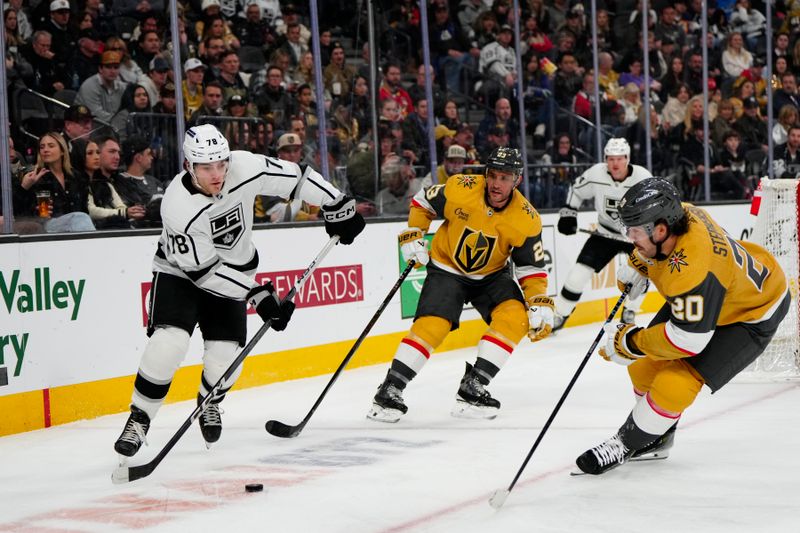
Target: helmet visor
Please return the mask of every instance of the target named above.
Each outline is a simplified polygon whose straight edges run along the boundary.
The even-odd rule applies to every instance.
[[[648,224],[633,226],[623,226],[624,231],[624,235],[630,240],[634,242],[641,239],[645,239],[649,238],[652,234],[654,229],[654,223],[646,223]]]

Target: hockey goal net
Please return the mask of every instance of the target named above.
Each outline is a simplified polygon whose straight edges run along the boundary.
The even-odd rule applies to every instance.
[[[800,330],[798,326],[798,313],[800,306],[798,299],[798,285],[800,281],[800,250],[798,246],[798,235],[800,231],[800,190],[796,179],[771,179],[763,178],[761,182],[761,202],[751,240],[763,246],[775,256],[789,280],[792,302],[790,310],[767,349],[748,369],[747,375],[751,377],[776,378],[800,378]]]

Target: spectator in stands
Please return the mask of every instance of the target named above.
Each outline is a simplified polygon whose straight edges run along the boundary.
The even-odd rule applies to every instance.
[[[689,170],[690,182],[700,184],[704,178],[705,166],[705,152],[707,149],[709,156],[709,170],[711,186],[711,195],[716,199],[743,199],[745,195],[745,187],[730,170],[722,165],[717,148],[705,139],[703,127],[699,124],[699,127],[693,127],[681,148],[681,157],[692,164]]]
[[[160,97],[158,103],[154,106],[152,111],[156,113],[172,115],[176,115],[177,111],[176,90],[174,83],[168,80],[161,88],[159,94]]]
[[[456,131],[460,125],[462,121],[459,115],[459,111],[458,106],[455,100],[447,99],[441,109],[442,113],[437,118],[438,122],[451,130]]]
[[[145,75],[143,71],[135,61],[133,61],[128,51],[127,43],[119,37],[115,36],[111,36],[106,39],[105,44],[104,51],[112,51],[119,52],[121,55],[119,75],[119,79],[126,83],[138,83],[140,79]]]
[[[430,26],[430,46],[433,57],[433,62],[439,78],[446,80],[446,89],[449,91],[466,92],[459,82],[463,68],[474,69],[480,52],[479,48],[472,46],[467,36],[462,30],[461,26],[451,18],[447,3],[437,3],[433,9],[433,20]]]
[[[423,63],[417,69],[416,82],[408,90],[408,94],[412,102],[416,102],[422,98],[427,98],[425,87],[425,67]],[[429,70],[431,78],[433,105],[434,114],[437,115],[441,113],[445,105],[446,98],[444,93],[436,82],[434,68],[431,66]]]
[[[754,96],[745,100],[743,104],[744,110],[744,114],[735,122],[734,127],[741,137],[746,151],[754,150],[760,148],[766,153],[768,140],[767,133],[767,127],[765,122],[760,115],[758,104]]]
[[[148,66],[148,70],[147,75],[140,79],[138,83],[146,89],[151,107],[159,101],[161,89],[168,80],[168,73],[172,71],[171,66],[162,56],[154,56],[151,60]]]
[[[558,70],[555,76],[554,87],[554,93],[556,100],[561,107],[570,108],[572,105],[573,99],[580,89],[583,82],[581,69],[580,71],[577,60],[574,54],[570,52],[566,52],[561,55],[558,61]]]
[[[304,44],[309,45],[311,36],[311,32],[308,27],[301,23],[300,13],[297,7],[293,4],[289,3],[290,4],[285,4],[281,10],[282,14],[282,20],[273,21],[273,23],[279,36],[283,36],[287,33],[289,25],[294,24],[298,24],[300,28],[300,39]]]
[[[223,91],[221,86],[218,82],[212,81],[207,84],[203,90],[203,104],[192,114],[187,123],[187,127],[191,127],[198,124],[199,117],[204,116],[222,116]]]
[[[414,196],[422,187],[421,181],[415,177],[414,172],[407,160],[401,157],[394,155],[386,159],[381,167],[381,180],[384,186],[377,194],[375,201],[379,214],[383,216],[393,216],[406,215],[409,210],[411,201]]]
[[[717,115],[709,126],[711,139],[717,147],[722,147],[725,139],[729,132],[733,131],[736,119],[733,105],[728,99],[724,99],[717,105]],[[723,166],[728,166],[723,162]]]
[[[307,85],[311,88],[312,94],[314,91],[314,69],[313,56],[311,52],[307,50],[301,57],[298,66],[292,70],[291,77],[291,83],[298,88],[303,85]]]
[[[255,90],[254,101],[260,116],[269,116],[273,119],[276,129],[285,130],[289,125],[289,119],[293,114],[294,109],[293,100],[281,84],[283,79],[283,73],[279,67],[275,66],[270,66],[267,70],[267,80],[265,84]]]
[[[773,99],[773,114],[777,117],[780,110],[786,105],[791,105],[800,111],[800,96],[798,95],[797,88],[796,78],[794,74],[790,72],[786,72],[781,79],[782,89],[775,91]]]
[[[745,80],[752,82],[754,85],[754,95],[759,103],[760,106],[766,108],[767,102],[767,96],[766,92],[767,86],[767,81],[765,77],[764,70],[765,63],[763,59],[759,57],[754,57],[752,66],[748,69],[742,72],[741,76],[733,84],[741,83]]]
[[[752,66],[753,60],[752,54],[743,46],[744,42],[741,33],[737,32],[731,32],[727,38],[727,45],[722,54],[722,69],[725,75],[729,78],[736,78],[740,76],[743,71],[748,69]]]
[[[773,172],[775,178],[785,178],[792,179],[800,177],[800,125],[794,124],[790,126],[786,143],[775,148],[773,159]]]
[[[194,112],[202,106],[203,102],[203,79],[206,67],[198,58],[189,58],[184,63],[184,68],[185,78],[182,82],[183,102],[184,106],[185,118],[189,119]]]
[[[788,104],[782,107],[779,112],[778,118],[773,127],[772,133],[773,143],[776,145],[781,145],[787,142],[789,132],[790,128],[798,123],[798,118],[800,115],[797,108]]]
[[[202,41],[198,49],[199,58],[207,67],[205,74],[204,82],[213,81],[218,75],[218,71],[220,60],[222,53],[227,50],[222,39],[214,37],[209,37]]]
[[[600,74],[598,80],[600,90],[615,98],[620,88],[620,74],[613,68],[614,60],[612,54],[608,52],[600,52],[598,55],[598,71]],[[591,92],[593,93],[593,88]]]
[[[64,125],[62,135],[67,145],[68,150],[72,151],[72,144],[75,140],[88,137],[92,127],[93,117],[90,111],[85,105],[79,104],[74,104],[64,111]]]
[[[670,39],[674,43],[681,49],[687,44],[686,35],[683,27],[679,24],[680,18],[673,5],[668,3],[662,5],[660,17],[655,25],[655,35],[656,39],[662,41],[666,38]]]
[[[402,127],[404,131],[404,138],[409,144],[415,147],[419,156],[415,163],[424,166],[428,166],[428,151],[426,148],[428,145],[428,116],[429,108],[427,99],[423,97],[416,102],[415,111],[409,114],[402,123]],[[436,120],[434,117],[434,125]]]
[[[539,28],[537,17],[531,14],[526,17],[523,22],[520,50],[522,54],[532,51],[538,55],[545,56],[552,50],[554,45],[546,33]],[[598,33],[601,31],[598,27]]]
[[[512,116],[512,111],[510,101],[504,97],[497,100],[494,109],[494,113],[488,113],[480,123],[475,138],[475,143],[479,153],[483,155],[492,152],[488,147],[488,134],[490,130],[496,127],[501,127],[504,131],[504,135],[510,135],[510,140],[508,146],[514,148],[518,147],[519,126],[517,122]]]
[[[773,73],[771,79],[771,86],[774,92],[782,88],[782,78],[784,74],[790,72],[789,65],[786,58],[778,57],[773,65]]]
[[[100,153],[99,171],[95,171],[94,178],[97,183],[93,190],[107,201],[109,194],[112,198],[116,194],[126,207],[127,227],[133,227],[146,218],[147,211],[144,205],[139,203],[126,204],[124,199],[116,190],[116,184],[120,182],[119,173],[119,168],[121,160],[121,152],[119,143],[113,135],[104,135],[96,140]],[[111,205],[104,206],[113,208],[118,203],[114,200]],[[109,186],[113,192],[108,192]],[[115,223],[115,221],[108,221],[108,223]],[[102,184],[107,182],[108,186]]]
[[[284,43],[279,47],[288,54],[290,62],[290,67],[294,68],[298,66],[302,55],[309,51],[309,48],[307,42],[302,41],[300,33],[301,29],[297,22],[287,26]]]
[[[626,127],[635,123],[638,118],[639,112],[642,105],[639,87],[633,82],[629,82],[623,86],[621,96],[619,103],[624,113],[622,124]],[[624,134],[620,133],[615,135],[617,137],[624,136]]]
[[[594,76],[592,72],[587,72],[583,76],[581,89],[575,95],[572,105],[572,109],[575,114],[588,120],[593,121],[595,111],[594,90]],[[613,106],[616,106],[616,95],[612,101]],[[607,96],[607,93],[600,93],[604,96]]]
[[[51,50],[54,55],[54,60],[58,66],[67,66],[70,56],[76,45],[75,41],[78,36],[69,30],[70,8],[69,0],[52,0],[49,5],[49,16],[40,29],[48,32],[51,36]]]
[[[330,29],[323,28],[320,32],[320,62],[323,69],[330,63],[330,59],[334,42],[332,39],[332,35]]]
[[[33,32],[33,28],[31,24],[31,20],[27,5],[29,3],[22,0],[9,0],[9,9],[15,11],[17,20],[16,24],[22,42],[27,42],[31,37]],[[22,3],[26,4],[24,7]]]
[[[465,149],[457,144],[453,144],[447,149],[443,163],[437,166],[436,173],[436,180],[435,184],[444,184],[449,177],[463,172],[467,154]],[[434,184],[433,179],[429,171],[421,181],[421,188],[429,187]]]
[[[88,213],[93,223],[98,230],[109,229],[126,229],[131,227],[128,221],[128,211],[135,208],[128,208],[116,192],[110,182],[100,171],[100,150],[98,144],[91,140],[81,139],[74,142],[71,152],[71,161],[76,172],[81,172],[89,186],[87,203],[88,207]]]
[[[41,216],[37,203],[37,192],[44,191],[49,193],[49,209],[47,219],[44,223],[44,230],[48,233],[95,231],[95,228],[88,214],[88,184],[73,173],[68,149],[62,136],[56,132],[48,132],[39,137],[39,149],[35,168],[24,174],[14,188],[14,203],[22,216]]]
[[[70,61],[72,76],[69,89],[77,91],[85,80],[97,73],[100,60],[101,43],[88,37],[82,37],[78,39],[77,47],[74,52]]]
[[[397,103],[397,107],[399,114],[399,120],[404,121],[409,114],[414,112],[414,103],[408,93],[401,85],[401,70],[400,65],[394,62],[388,62],[384,68],[384,79],[380,86],[378,97],[380,102],[386,99],[392,99]]]
[[[759,40],[764,34],[766,26],[766,20],[764,15],[758,11],[751,8],[750,0],[737,0],[729,20],[730,27],[745,36],[747,40],[747,48],[755,50],[758,44]]]
[[[570,135],[566,133],[559,133],[555,137],[551,151],[542,155],[541,164],[547,167],[533,182],[533,186],[531,192],[532,200],[537,208],[554,207],[566,205],[566,198],[570,186],[581,173],[581,169],[570,165],[577,165],[578,161]]]
[[[144,217],[135,220],[133,227],[161,227],[160,207],[164,192],[164,188],[158,179],[148,174],[152,167],[153,161],[153,155],[150,143],[145,137],[132,135],[123,143],[122,154],[123,161],[126,166],[126,171],[115,173],[112,178],[112,183],[120,197],[127,206],[142,206],[144,210]]]
[[[242,46],[250,46],[259,48],[263,51],[275,45],[277,37],[273,27],[270,22],[266,17],[262,17],[262,10],[261,6],[257,0],[248,0],[245,7],[245,19],[236,19],[233,24],[232,31],[239,41]]]
[[[67,79],[64,69],[55,61],[55,55],[51,49],[52,38],[49,32],[41,30],[34,32],[30,44],[23,47],[22,56],[33,69],[29,72],[29,77],[23,79],[26,86],[33,90],[49,96],[65,88],[63,80]]]
[[[482,48],[488,44],[495,41],[499,26],[495,14],[491,11],[485,11],[479,15],[474,23],[470,28],[462,27],[463,32],[468,35],[471,46],[478,49]]]
[[[507,24],[500,27],[495,41],[484,46],[480,51],[479,70],[483,77],[481,91],[487,106],[493,106],[497,99],[510,97],[515,86],[519,74],[517,70],[515,51],[510,45],[514,35],[512,28]]]
[[[368,80],[362,76],[358,75],[355,79],[353,89],[353,93],[350,100],[350,115],[357,121],[360,132],[367,133],[371,128],[371,109],[372,103],[369,94],[369,87]]]
[[[240,41],[233,32],[229,23],[220,16],[210,17],[206,20],[203,33],[199,34],[203,40],[209,38],[223,39],[222,40],[227,50],[238,50],[241,46]]]
[[[679,56],[675,55],[669,61],[669,67],[667,72],[661,81],[662,85],[659,94],[660,100],[664,102],[668,101],[669,97],[676,94],[675,89],[680,85],[684,85],[689,90],[688,86],[684,82],[684,66],[683,59]]]
[[[668,131],[674,126],[682,122],[686,115],[687,106],[691,96],[687,85],[681,82],[674,87],[673,91],[667,99],[666,103],[662,109],[661,122],[664,129]]]
[[[730,128],[724,135],[720,150],[720,164],[724,167],[730,170],[736,180],[745,185],[745,198],[749,198],[753,190],[754,183],[750,181],[746,173],[747,162],[745,156],[745,151],[744,147],[741,143],[741,139],[738,133],[734,130]]]
[[[479,164],[481,161],[478,151],[474,144],[475,141],[472,126],[466,122],[462,122],[460,126],[457,129],[453,139],[454,144],[456,144],[464,148],[467,154],[466,159],[466,164],[471,165]]]
[[[316,105],[314,101],[314,96],[311,87],[307,84],[302,84],[297,89],[295,97],[295,116],[300,118],[303,122],[309,126],[316,126],[318,122]]]
[[[529,9],[531,14],[536,17],[539,28],[546,33],[550,33],[554,31],[557,26],[551,19],[549,9],[544,4],[544,0],[529,0],[528,3]]]
[[[240,72],[240,61],[236,52],[231,50],[221,53],[219,68],[215,79],[223,87],[223,99],[226,103],[232,95],[238,95],[246,98],[249,96],[247,86]]]
[[[688,60],[684,67],[684,81],[690,89],[691,95],[701,94],[703,91],[703,76],[702,72],[703,60],[701,51],[697,50],[693,50],[688,56]]]
[[[485,144],[483,144],[484,148],[479,152],[481,161],[486,161],[489,155],[497,148],[504,147],[508,147],[510,143],[510,134],[507,128],[501,125],[493,125],[487,132]]]
[[[95,118],[107,124],[111,124],[118,132],[125,126],[124,117],[116,118],[127,83],[119,81],[119,68],[122,55],[115,51],[105,51],[102,55],[98,74],[87,79],[80,87],[75,102],[87,106]]]
[[[777,57],[785,57],[790,65],[793,63],[792,57],[793,55],[790,49],[790,35],[786,32],[780,31],[775,37],[772,51],[773,55],[773,64]]]
[[[334,100],[346,100],[349,96],[356,73],[354,68],[346,63],[344,47],[338,42],[333,45],[330,64],[324,70],[323,75],[324,85],[325,89],[329,91]]]
[[[162,42],[156,31],[145,31],[140,36],[136,46],[132,49],[132,56],[134,60],[144,72],[149,71],[152,60],[158,55],[160,55]]]

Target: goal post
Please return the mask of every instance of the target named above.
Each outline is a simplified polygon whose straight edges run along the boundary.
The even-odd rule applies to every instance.
[[[749,377],[778,378],[800,378],[800,330],[798,326],[798,318],[800,307],[798,296],[798,286],[800,282],[800,249],[798,245],[798,236],[800,232],[800,191],[798,179],[774,179],[762,178],[760,182],[760,205],[752,235],[750,240],[764,247],[774,255],[784,271],[789,281],[792,300],[791,308],[765,351],[746,371]]]

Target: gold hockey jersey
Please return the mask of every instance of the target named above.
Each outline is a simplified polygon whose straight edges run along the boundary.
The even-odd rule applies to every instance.
[[[436,232],[432,241],[430,254],[432,263],[445,271],[472,279],[478,280],[507,267],[509,259],[513,262],[517,279],[527,299],[547,293],[547,272],[545,266],[545,255],[541,239],[542,225],[540,215],[518,190],[514,189],[508,204],[503,209],[494,209],[487,203],[485,194],[486,183],[483,175],[460,174],[450,177],[445,184],[434,185],[419,192],[412,201],[409,216],[409,227],[417,227],[427,232],[433,219],[437,217],[444,218],[444,222]]]
[[[633,336],[633,341],[642,352],[655,359],[675,359],[693,356],[702,351],[710,340],[717,326],[723,326],[734,323],[756,323],[769,319],[776,310],[786,294],[788,285],[785,274],[773,256],[763,248],[753,243],[736,240],[717,224],[705,210],[684,203],[689,215],[689,231],[678,237],[673,250],[665,260],[644,259],[634,250],[629,259],[630,264],[648,277],[671,306],[669,321],[637,331]]]

